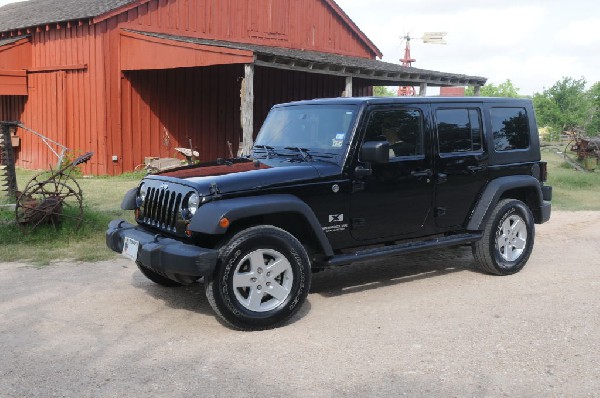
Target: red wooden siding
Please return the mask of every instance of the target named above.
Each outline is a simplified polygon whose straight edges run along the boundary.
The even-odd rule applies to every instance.
[[[123,142],[119,146],[123,151],[115,154],[122,158],[122,164],[115,166],[130,171],[136,166],[142,164],[146,156],[179,157],[173,148],[180,147],[189,147],[190,138],[194,146],[201,154],[200,158],[204,161],[229,156],[227,141],[233,143],[233,152],[236,153],[241,134],[240,119],[240,79],[243,75],[243,66],[235,65],[217,67],[187,68],[153,71],[126,71],[122,89],[123,97]]]
[[[16,70],[29,68],[31,65],[31,44],[29,39],[25,38],[14,43],[0,47],[0,69]]]
[[[127,12],[127,20],[121,23],[119,27],[179,35],[290,48],[326,52],[370,58],[375,57],[371,49],[344,23],[341,17],[324,2],[320,0],[153,0]]]
[[[121,37],[120,60],[122,70],[145,70],[208,66],[224,64],[244,64],[253,62],[253,52],[212,46],[206,46],[160,39],[127,32],[122,32]]]
[[[1,96],[0,109],[3,119],[18,119],[31,128],[79,153],[94,151],[96,156],[84,167],[84,174],[118,174],[132,169],[143,162],[145,156],[174,156],[173,148],[180,146],[188,147],[190,137],[204,160],[228,156],[227,141],[231,141],[235,155],[240,139],[240,88],[244,63],[252,63],[251,52],[182,44],[160,52],[162,59],[153,58],[139,41],[139,35],[122,30],[122,28],[212,39],[327,52],[371,58],[375,55],[372,48],[361,39],[324,0],[150,0],[121,13],[116,12],[93,23],[63,23],[35,30],[29,42],[16,42],[11,48],[18,48],[22,67],[10,67],[27,70],[27,97]],[[330,76],[257,68],[255,123],[257,132],[269,108],[276,103],[299,99],[339,96],[344,88],[343,79]],[[36,137],[21,131],[22,144],[17,154],[17,166],[43,170],[57,162],[56,156]],[[10,57],[0,56],[0,68],[8,69]],[[145,44],[162,45],[158,39],[145,38]],[[355,94],[365,89],[355,85]],[[111,161],[114,154],[119,158],[116,162]]]
[[[27,95],[27,78],[25,70],[0,70],[0,95],[11,96],[15,95],[20,96]]]
[[[28,74],[29,95],[21,120],[25,125],[74,150],[74,154],[90,151],[96,152],[93,161],[85,166],[84,173],[105,174],[109,172],[107,168],[107,104],[105,79],[107,36],[100,34],[107,31],[106,22],[95,25],[84,24],[70,28],[54,29],[35,33],[32,37],[32,72]],[[56,164],[56,156],[36,137],[23,131],[21,148],[17,153],[17,166],[40,169]]]
[[[26,97],[20,96],[0,96],[0,120],[5,121],[19,121],[21,117],[25,105]]]

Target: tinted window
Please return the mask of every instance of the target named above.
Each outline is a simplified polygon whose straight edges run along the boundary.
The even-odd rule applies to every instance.
[[[529,146],[529,124],[525,108],[492,108],[491,113],[491,118],[494,141],[494,147],[496,151],[506,151],[520,149],[527,149]]]
[[[423,155],[423,139],[422,118],[421,111],[414,109],[399,109],[395,110],[375,111],[371,113],[368,121],[365,141],[374,141],[387,140],[390,144],[390,158],[405,156]]]
[[[482,147],[481,132],[481,119],[479,111],[475,109],[444,109],[436,111],[436,115],[440,153],[446,153],[465,152],[480,151]]]

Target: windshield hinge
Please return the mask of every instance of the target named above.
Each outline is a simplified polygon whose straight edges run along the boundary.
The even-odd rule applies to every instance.
[[[221,192],[217,184],[218,183],[213,182],[210,187],[209,190],[210,195],[217,199],[221,197]]]

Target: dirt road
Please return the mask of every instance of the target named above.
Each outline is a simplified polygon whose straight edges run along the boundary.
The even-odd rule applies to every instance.
[[[129,261],[115,257],[115,261],[89,264],[62,263],[40,269],[21,264],[0,263],[0,397],[218,396],[312,397],[375,396],[600,396],[600,212],[554,213],[550,224],[538,226],[534,253],[522,273],[509,277],[490,276],[474,271],[468,247],[408,256],[374,264],[358,265],[316,274],[309,300],[290,324],[276,330],[248,333],[232,331],[216,321],[200,286],[170,289],[151,284]]]

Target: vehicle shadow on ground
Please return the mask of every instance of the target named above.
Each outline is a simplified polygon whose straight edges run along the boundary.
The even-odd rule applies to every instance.
[[[320,273],[314,274],[311,288],[311,292],[327,297],[333,297],[367,291],[383,287],[413,282],[420,280],[437,277],[459,272],[480,272],[475,268],[470,246],[463,246],[452,248],[442,249],[432,252],[414,253],[383,260],[363,263],[358,263],[342,267],[330,269]]]
[[[189,286],[173,287],[166,287],[158,285],[148,280],[140,271],[136,271],[132,276],[132,286],[139,289],[142,289],[153,298],[161,301],[171,308],[183,310],[214,317],[220,323],[224,326],[230,328],[230,326],[218,317],[211,307],[205,294],[205,287],[202,280]],[[311,306],[307,300],[293,317],[280,326],[292,324],[300,320],[309,313]]]

